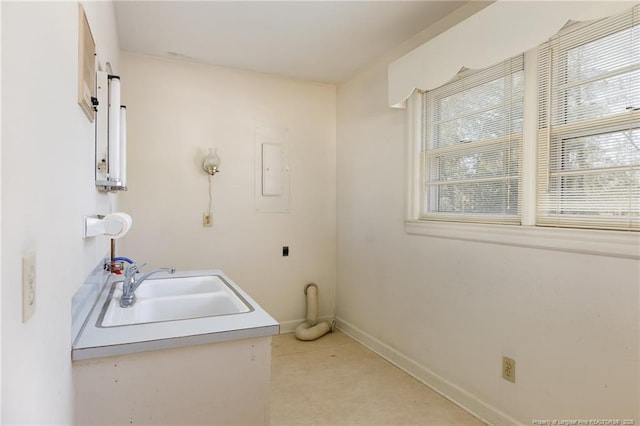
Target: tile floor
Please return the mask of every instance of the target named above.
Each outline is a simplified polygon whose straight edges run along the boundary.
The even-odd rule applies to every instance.
[[[292,426],[313,425],[317,426],[378,425],[402,426],[419,425],[484,425],[480,421],[341,332],[337,331],[312,342],[299,342],[292,333],[274,336],[272,346],[272,384],[270,400],[271,413],[270,426]]]

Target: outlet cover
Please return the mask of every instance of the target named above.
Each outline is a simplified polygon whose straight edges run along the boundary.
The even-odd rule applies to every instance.
[[[502,377],[506,380],[515,383],[516,375],[516,361],[503,355],[502,368]]]
[[[202,223],[203,227],[212,227],[213,217],[211,212],[204,212],[202,216]]]

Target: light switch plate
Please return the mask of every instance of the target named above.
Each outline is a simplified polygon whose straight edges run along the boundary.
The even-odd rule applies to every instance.
[[[28,321],[32,317],[35,312],[36,304],[36,254],[34,250],[30,250],[23,255],[22,262],[22,319],[23,323]]]

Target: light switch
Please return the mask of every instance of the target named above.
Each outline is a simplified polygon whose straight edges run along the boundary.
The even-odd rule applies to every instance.
[[[23,255],[22,262],[22,319],[23,323],[28,321],[32,317],[35,312],[36,304],[36,254],[34,250],[30,250]]]

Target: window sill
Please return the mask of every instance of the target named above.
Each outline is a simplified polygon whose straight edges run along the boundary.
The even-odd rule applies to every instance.
[[[496,244],[593,255],[635,259],[640,259],[640,234],[634,232],[595,230],[552,228],[529,226],[499,225],[412,220],[406,220],[405,229],[408,234],[467,241]]]

